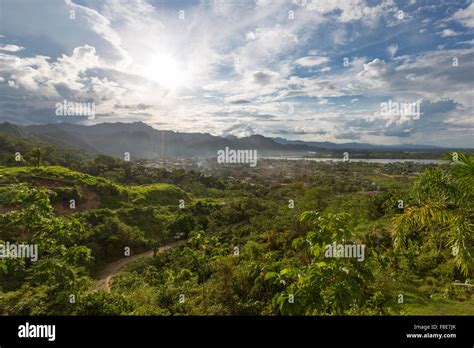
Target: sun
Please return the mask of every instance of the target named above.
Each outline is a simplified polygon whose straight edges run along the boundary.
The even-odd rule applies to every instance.
[[[146,72],[148,78],[158,83],[163,87],[170,89],[175,89],[181,87],[185,87],[189,82],[189,73],[170,55],[162,54],[158,54],[153,57],[150,62],[147,66]]]

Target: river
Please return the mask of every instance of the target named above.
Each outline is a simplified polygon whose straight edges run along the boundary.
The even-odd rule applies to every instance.
[[[348,160],[351,162],[355,162],[378,163],[382,164],[393,163],[400,163],[411,162],[425,164],[437,164],[450,163],[446,160],[428,159],[389,159],[367,158],[353,158]],[[300,157],[264,157],[261,159],[282,160],[300,160],[320,162],[334,161],[335,162],[341,162],[345,161],[341,158],[322,158]]]

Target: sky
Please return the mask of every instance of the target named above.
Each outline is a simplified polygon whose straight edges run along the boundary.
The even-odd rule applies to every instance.
[[[437,1],[403,0],[232,0],[220,1],[148,0],[108,1],[86,0],[0,0],[0,121],[21,124],[129,122],[142,121],[158,129],[240,136],[256,134],[293,140],[372,143],[377,144],[422,144],[474,148],[474,4],[471,0]],[[95,104],[95,117],[56,115],[57,103],[70,102]],[[382,106],[418,102],[418,113],[389,112]]]

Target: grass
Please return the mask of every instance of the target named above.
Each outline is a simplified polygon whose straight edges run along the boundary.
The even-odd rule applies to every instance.
[[[408,298],[404,312],[405,315],[437,316],[450,315],[474,315],[474,298],[464,301],[447,299],[443,298],[435,297],[431,299],[425,299],[417,296],[410,299],[407,295]],[[417,302],[411,302],[412,300]]]
[[[379,174],[366,174],[361,176],[361,177],[369,180],[376,183],[377,185],[390,186],[395,186],[399,185],[402,180],[406,180],[406,178],[394,178],[386,176]]]

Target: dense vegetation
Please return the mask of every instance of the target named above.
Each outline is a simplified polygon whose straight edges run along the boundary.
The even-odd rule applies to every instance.
[[[127,162],[104,156],[77,156],[70,162],[61,154],[52,155],[44,148],[24,148],[29,155],[19,161],[4,160],[0,170],[0,243],[38,244],[39,261],[20,258],[0,258],[0,314],[157,315],[309,315],[474,314],[474,300],[470,286],[454,285],[469,282],[473,275],[473,196],[474,158],[460,153],[458,159],[447,165],[340,163],[304,163],[305,170],[294,177],[281,176],[277,179],[260,172],[253,180],[240,180],[249,167],[228,167],[212,176],[195,171],[156,169],[141,162]],[[96,290],[95,279],[106,263],[128,256],[127,249],[131,255],[154,249],[154,256],[138,258],[114,277],[110,291]],[[365,245],[365,259],[327,257],[324,247],[334,243]],[[158,247],[176,240],[184,242],[165,252],[158,252]]]

